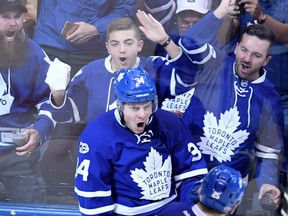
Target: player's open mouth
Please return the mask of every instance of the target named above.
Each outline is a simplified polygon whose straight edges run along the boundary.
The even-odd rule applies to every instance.
[[[145,122],[140,122],[138,123],[137,124],[137,130],[140,130],[142,133],[145,127]]]
[[[138,128],[142,128],[146,125],[145,124],[144,122],[141,122],[137,123],[137,125]]]
[[[13,41],[15,37],[15,31],[9,31],[6,33],[6,37],[7,41]]]

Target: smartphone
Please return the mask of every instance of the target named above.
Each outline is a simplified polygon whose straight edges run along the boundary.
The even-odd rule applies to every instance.
[[[236,5],[240,6],[239,7],[240,15],[242,15],[246,13],[246,11],[244,7],[245,5],[245,3],[239,4],[239,1],[241,0],[236,0]]]
[[[65,36],[66,37],[68,36],[78,29],[79,25],[68,21],[66,21],[64,26],[62,30],[61,29],[61,34]]]

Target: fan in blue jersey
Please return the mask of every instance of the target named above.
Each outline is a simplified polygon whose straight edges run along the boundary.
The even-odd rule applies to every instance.
[[[176,201],[191,204],[189,197],[195,183],[203,178],[203,175],[207,173],[206,164],[200,152],[196,146],[187,126],[181,118],[174,114],[157,108],[157,98],[155,85],[147,72],[140,68],[123,69],[115,76],[114,86],[117,97],[117,109],[101,114],[89,123],[81,135],[79,141],[75,189],[79,203],[79,207],[82,215],[155,215],[170,203]]]
[[[280,201],[280,192],[278,188],[279,176],[279,163],[280,153],[283,147],[283,113],[281,99],[271,83],[266,78],[266,71],[263,67],[268,63],[271,57],[269,52],[274,40],[274,34],[263,25],[251,25],[245,29],[235,49],[236,60],[219,51],[208,44],[210,35],[204,34],[198,38],[193,37],[199,35],[200,23],[204,30],[208,23],[212,26],[225,16],[225,7],[229,7],[230,0],[222,0],[222,7],[218,7],[215,11],[204,18],[208,22],[204,23],[198,22],[184,33],[180,43],[192,63],[185,65],[191,69],[191,73],[198,73],[197,83],[192,100],[183,117],[189,125],[198,146],[205,158],[209,169],[222,163],[240,171],[243,177],[248,178],[252,160],[256,165],[256,181],[259,188],[259,198],[272,189],[277,194],[274,201],[277,207]],[[205,57],[205,61],[199,61],[199,57]]]
[[[205,176],[198,191],[200,197],[198,203],[192,206],[192,207],[183,203],[178,203],[176,202],[172,204],[159,213],[157,216],[196,216],[205,216],[209,215],[218,216],[232,215],[240,204],[244,194],[244,185],[242,179],[241,173],[229,167],[222,164],[215,167],[208,172]]]
[[[288,138],[288,75],[287,71],[288,63],[288,51],[287,47],[288,39],[287,35],[288,29],[288,1],[280,0],[247,0],[238,2],[243,8],[243,13],[234,20],[232,28],[234,29],[232,37],[233,41],[229,43],[230,47],[229,51],[232,55],[241,32],[246,26],[257,23],[270,27],[275,35],[276,39],[270,53],[272,57],[266,67],[267,71],[267,77],[273,84],[278,92],[282,97],[285,131],[284,147],[285,145],[283,160],[283,167],[281,171],[280,186],[284,192],[287,187],[288,158]]]
[[[142,25],[140,28],[149,39],[153,41],[164,45],[171,58],[170,60],[161,57],[151,56],[147,57],[141,56],[138,57],[138,53],[142,50],[143,42],[138,26],[135,25],[131,19],[125,18],[119,19],[112,22],[108,25],[106,46],[110,54],[107,58],[96,60],[83,67],[75,76],[69,85],[67,95],[65,95],[65,90],[54,91],[52,85],[53,104],[63,113],[55,117],[59,122],[72,121],[74,122],[81,121],[89,122],[97,116],[116,107],[115,95],[113,86],[114,74],[117,70],[139,67],[144,68],[149,74],[156,84],[159,103],[165,98],[184,92],[191,89],[191,84],[194,79],[191,75],[188,68],[178,67],[174,67],[175,62],[182,62],[183,55],[182,50],[171,41],[160,23],[155,20],[152,16],[146,14],[142,11],[138,11],[137,15]]]
[[[42,143],[54,126],[48,110],[44,108],[46,102],[48,102],[50,90],[48,85],[45,82],[46,74],[49,67],[49,59],[40,47],[26,36],[23,27],[23,13],[27,12],[27,8],[23,6],[19,0],[1,0],[0,3],[0,156],[1,160],[0,165],[0,180],[4,185],[7,195],[7,200],[26,202],[39,202],[43,201],[43,187],[41,179],[38,172],[38,161],[40,154],[38,146]]]

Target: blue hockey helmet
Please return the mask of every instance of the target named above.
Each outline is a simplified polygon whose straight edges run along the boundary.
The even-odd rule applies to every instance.
[[[149,75],[144,69],[138,68],[133,68],[129,69],[123,69],[121,70],[117,73],[116,78],[114,82],[114,86],[117,98],[119,102],[124,103],[139,103],[158,100],[157,99],[156,88],[154,83],[149,76]]]
[[[241,173],[230,167],[229,167],[222,164],[218,166],[211,169],[209,173],[205,175],[201,186],[202,190],[200,198],[200,202],[206,206],[223,213],[229,214],[235,205],[240,203],[243,197],[244,193],[244,185],[242,179]]]

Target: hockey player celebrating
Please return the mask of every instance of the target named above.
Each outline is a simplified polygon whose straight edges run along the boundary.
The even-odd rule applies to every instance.
[[[138,68],[122,69],[117,75],[114,82],[114,86],[117,98],[117,109],[110,111],[99,116],[88,125],[81,135],[79,141],[78,164],[76,174],[76,184],[75,189],[79,202],[80,210],[83,215],[151,215],[156,214],[172,202],[177,200],[188,204],[190,192],[196,181],[200,180],[207,172],[206,165],[199,150],[195,145],[188,128],[181,118],[170,112],[158,109],[155,85],[145,70]]]

